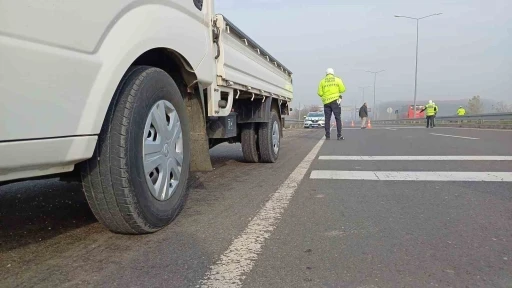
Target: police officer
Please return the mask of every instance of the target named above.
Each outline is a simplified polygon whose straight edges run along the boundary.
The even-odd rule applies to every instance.
[[[433,118],[436,112],[434,111],[436,111],[435,107],[436,107],[432,100],[429,100],[429,102],[425,107],[425,108],[420,111],[422,112],[426,110],[427,129],[428,127],[433,128]]]
[[[460,106],[458,110],[457,111],[457,115],[460,116],[464,116],[466,112],[464,108],[462,107],[464,106]]]
[[[435,102],[433,102],[435,113],[432,119],[433,127],[436,127],[435,123],[435,119],[437,115],[438,111],[438,107]]]
[[[344,140],[342,134],[341,111],[341,102],[342,96],[340,95],[346,91],[345,87],[341,79],[335,76],[334,75],[334,71],[331,67],[326,70],[326,74],[325,78],[320,81],[318,88],[318,94],[321,98],[322,102],[324,106],[325,122],[325,135],[327,140],[331,139],[330,138],[330,124],[331,116],[333,113],[336,121],[337,131],[337,140]]]

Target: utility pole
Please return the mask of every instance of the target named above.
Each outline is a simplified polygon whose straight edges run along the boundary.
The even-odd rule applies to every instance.
[[[433,14],[418,18],[405,16],[396,15],[393,17],[400,18],[405,18],[409,19],[416,20],[417,28],[416,51],[416,55],[415,76],[414,93],[413,110],[413,118],[416,118],[416,110],[417,90],[417,82],[418,62],[418,57],[419,37],[419,20],[429,17],[434,16],[440,15],[443,13],[435,13],[437,14]]]
[[[369,88],[372,86],[359,86],[360,89],[362,89],[362,100],[364,104],[365,101],[365,88]]]
[[[373,102],[372,115],[373,120],[376,120],[376,78],[377,74],[385,71],[386,70],[381,70],[379,71],[366,71],[366,72],[375,74],[374,75],[374,86],[373,84],[374,92],[374,97]]]

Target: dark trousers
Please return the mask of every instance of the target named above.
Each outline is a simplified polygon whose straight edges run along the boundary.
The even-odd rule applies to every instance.
[[[325,125],[325,135],[326,137],[330,137],[331,116],[333,113],[336,121],[337,131],[337,136],[340,137],[342,136],[341,110],[341,106],[338,104],[336,100],[335,101],[325,104],[324,103]]]
[[[425,127],[430,128],[428,127],[432,128],[434,124],[434,115],[430,115],[432,116],[427,116],[426,118],[427,122],[427,126]]]

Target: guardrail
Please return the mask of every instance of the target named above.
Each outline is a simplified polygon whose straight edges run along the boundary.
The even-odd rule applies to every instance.
[[[484,114],[461,116],[436,117],[435,122],[436,126],[453,127],[482,128],[508,129],[512,129],[512,113],[493,113],[491,114]],[[377,125],[425,125],[425,118],[418,118],[416,119],[407,119],[385,120],[378,120],[372,121],[372,124]]]
[[[286,128],[290,129],[291,128],[302,128],[304,124],[304,120],[300,120],[294,119],[284,118],[284,123],[283,127]]]

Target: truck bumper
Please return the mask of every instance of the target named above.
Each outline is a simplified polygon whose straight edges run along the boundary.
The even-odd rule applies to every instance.
[[[85,136],[81,137],[72,137],[49,139],[22,141],[16,141],[0,143],[0,182],[5,181],[47,175],[72,171],[75,164],[92,157],[97,140],[97,136]]]

